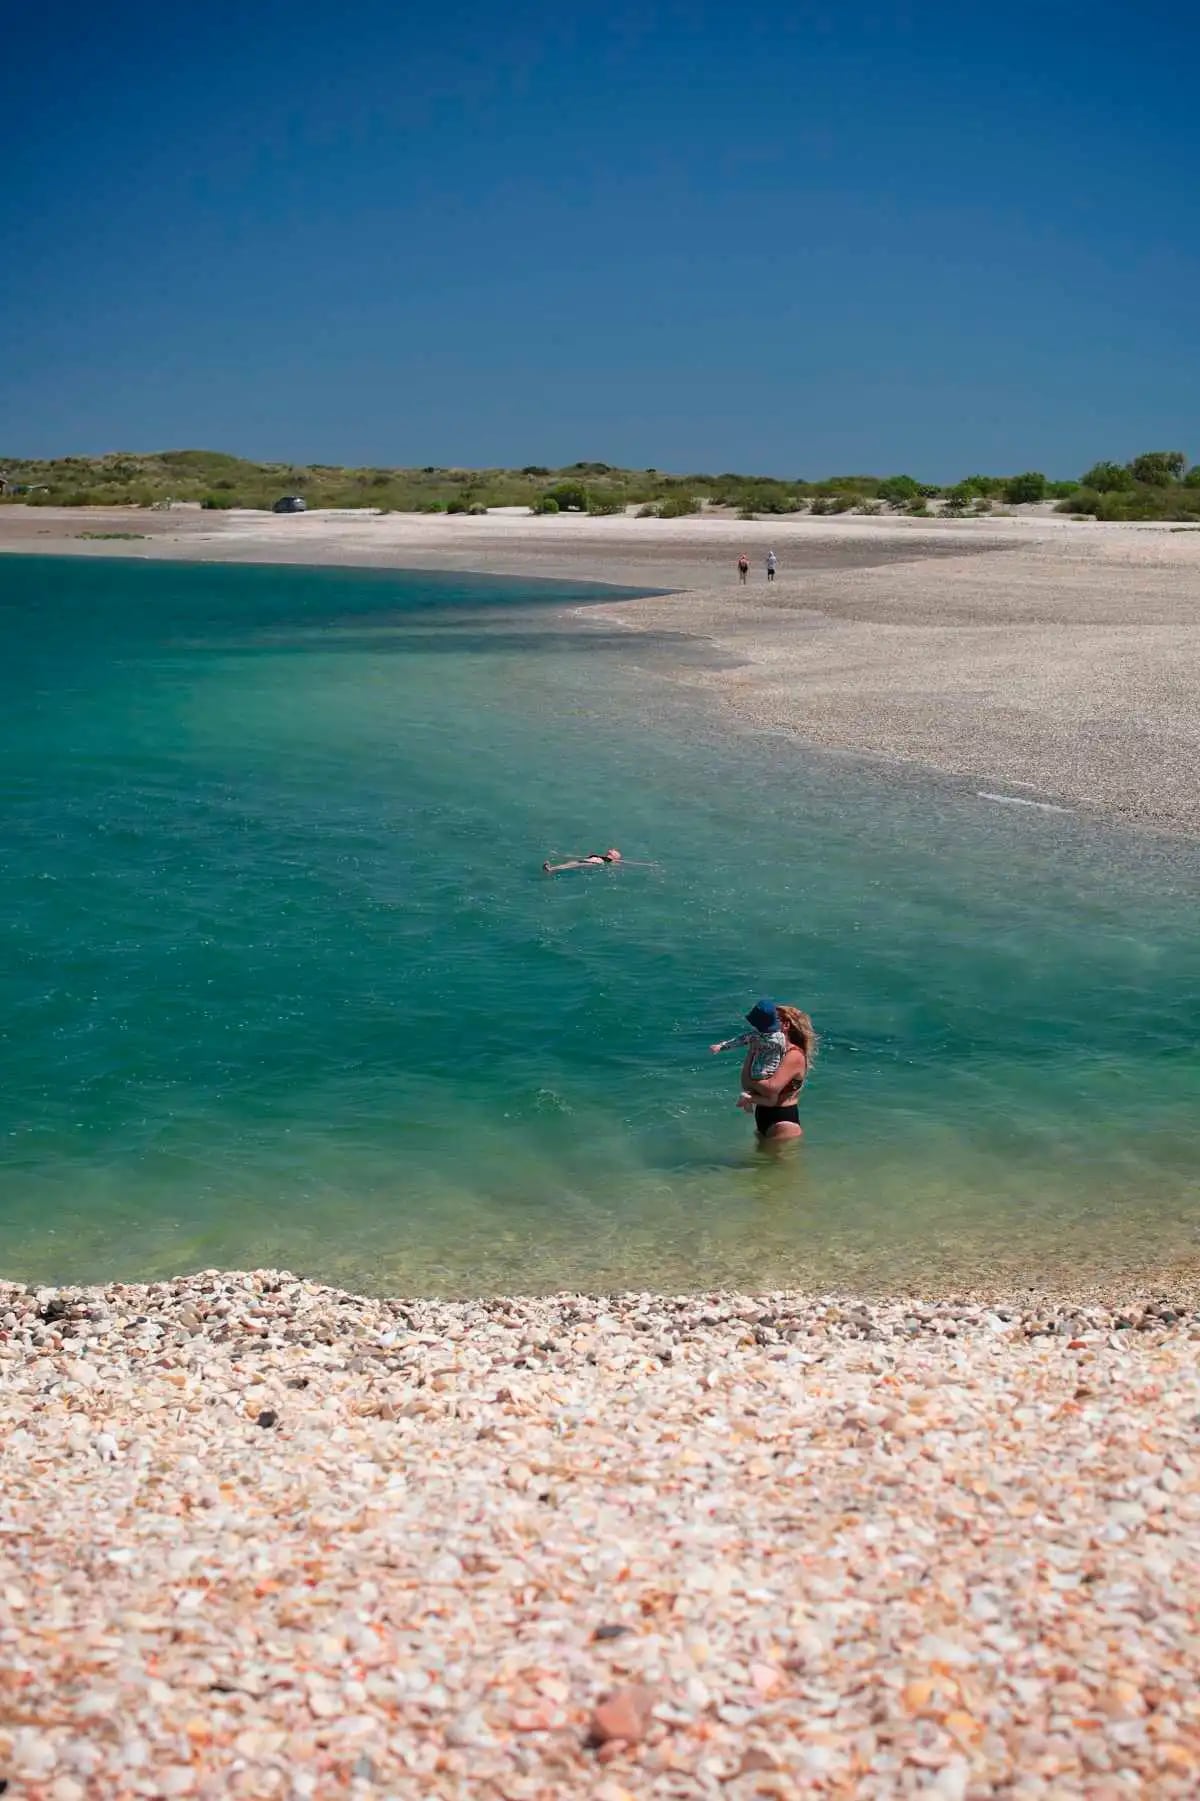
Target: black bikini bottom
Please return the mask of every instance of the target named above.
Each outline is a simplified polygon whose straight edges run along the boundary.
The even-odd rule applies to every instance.
[[[756,1129],[760,1135],[766,1135],[770,1128],[779,1123],[788,1123],[799,1124],[799,1116],[798,1103],[787,1106],[770,1106],[760,1105],[755,1107],[755,1117]]]

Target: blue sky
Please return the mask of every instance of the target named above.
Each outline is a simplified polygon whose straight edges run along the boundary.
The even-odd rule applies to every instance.
[[[50,3],[6,22],[0,66],[0,345],[0,455],[194,447],[327,462],[505,464],[598,458],[634,466],[806,474],[907,469],[931,479],[1033,466],[1072,475],[1096,457],[1178,446],[1200,460],[1200,27],[1191,8],[1068,5],[815,7],[614,0],[608,5],[381,4],[123,5],[108,11]]]

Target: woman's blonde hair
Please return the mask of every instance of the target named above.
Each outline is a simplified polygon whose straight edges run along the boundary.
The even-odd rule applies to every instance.
[[[817,1055],[819,1040],[811,1019],[807,1014],[791,1006],[778,1004],[777,1011],[790,1042],[804,1052],[807,1063],[811,1065]]]

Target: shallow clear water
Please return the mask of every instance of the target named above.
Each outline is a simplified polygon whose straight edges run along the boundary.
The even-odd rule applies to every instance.
[[[689,649],[589,622],[587,602],[611,591],[448,576],[0,558],[2,763],[0,1273],[64,1281],[178,1272],[191,1266],[278,1263],[345,1282],[394,1291],[804,1282],[863,1285],[1102,1275],[1195,1256],[1198,1238],[1197,848],[1132,838],[799,751],[779,738],[720,740],[662,672]],[[809,1007],[827,1041],[804,1100],[805,1145],[781,1157],[756,1154],[734,1100],[738,1063],[706,1054],[762,991]],[[542,857],[612,843],[661,866],[544,879]]]

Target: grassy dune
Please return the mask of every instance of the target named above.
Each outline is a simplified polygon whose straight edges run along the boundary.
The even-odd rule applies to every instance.
[[[599,462],[581,462],[557,469],[539,465],[502,469],[349,467],[251,461],[218,451],[184,450],[142,454],[116,452],[100,457],[0,458],[0,501],[67,506],[151,506],[171,500],[197,502],[212,508],[269,508],[282,494],[301,494],[311,507],[469,513],[504,506],[527,506],[539,511],[581,510],[604,515],[635,507],[664,516],[687,515],[705,504],[726,506],[746,515],[902,511],[919,515],[935,500],[939,509],[963,514],[985,512],[995,505],[1057,500],[1060,510],[1106,518],[1200,520],[1200,465],[1188,471],[1182,453],[1147,453],[1126,464],[1100,463],[1080,481],[1050,481],[1037,470],[1013,476],[972,475],[950,486],[923,483],[910,476],[836,475],[814,480],[736,474],[667,474],[656,469],[628,470]]]

